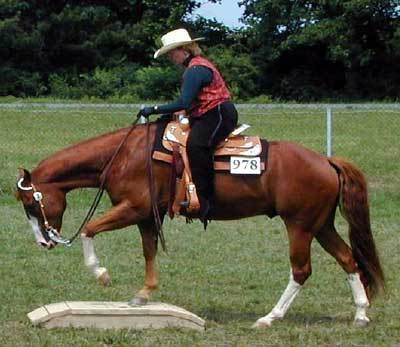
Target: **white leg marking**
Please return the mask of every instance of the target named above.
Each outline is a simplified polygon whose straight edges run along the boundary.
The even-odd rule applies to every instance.
[[[369,302],[366,294],[365,289],[361,281],[358,273],[348,274],[348,281],[350,285],[356,307],[356,312],[354,320],[356,324],[361,325],[365,325],[369,323],[369,319],[366,314],[366,310],[369,306]]]
[[[99,261],[95,253],[93,241],[93,238],[86,237],[85,235],[81,234],[81,238],[82,242],[85,265],[89,268],[88,269],[96,276],[94,277],[98,278],[106,272],[107,272],[107,268],[99,267]]]
[[[257,320],[257,322],[252,326],[257,328],[260,327],[271,326],[272,322],[278,319],[282,319],[291,305],[300,290],[302,286],[293,279],[293,276],[291,272],[289,282],[284,292],[276,305],[269,314]]]

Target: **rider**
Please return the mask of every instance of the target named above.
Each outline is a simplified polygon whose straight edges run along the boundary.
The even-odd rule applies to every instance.
[[[155,52],[154,59],[166,54],[172,62],[185,68],[183,75],[180,97],[174,102],[162,105],[147,107],[141,110],[140,115],[146,117],[152,114],[170,114],[179,111],[184,111],[188,115],[191,128],[187,146],[187,152],[194,182],[200,201],[200,218],[205,222],[210,216],[214,201],[214,184],[213,151],[218,143],[227,137],[234,129],[237,124],[237,111],[230,99],[230,93],[222,76],[214,64],[201,55],[201,50],[196,41],[204,39],[200,38],[192,39],[186,29],[176,29],[161,37],[162,47]]]

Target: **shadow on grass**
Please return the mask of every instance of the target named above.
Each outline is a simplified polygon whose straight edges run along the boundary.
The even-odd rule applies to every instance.
[[[215,307],[209,307],[205,308],[199,312],[196,312],[199,316],[206,320],[210,320],[220,324],[236,321],[251,321],[255,320],[259,318],[256,313],[252,312],[235,311],[227,309],[226,307],[221,308]]]
[[[332,316],[313,314],[315,315],[307,315],[303,313],[299,313],[297,314],[289,314],[285,317],[283,321],[287,321],[297,325],[307,325],[307,326],[324,324],[329,323],[351,324],[353,322],[350,317],[342,316]]]
[[[205,320],[209,320],[221,324],[236,322],[254,322],[266,314],[267,312],[260,314],[256,312],[245,312],[229,310],[226,307],[222,308],[212,307],[210,308],[205,308],[201,311],[196,313]],[[341,316],[331,316],[314,314],[312,315],[307,315],[303,313],[293,313],[287,315],[283,320],[279,321],[281,324],[285,322],[301,326],[308,326],[333,323],[344,324],[351,324],[353,320],[349,317]]]

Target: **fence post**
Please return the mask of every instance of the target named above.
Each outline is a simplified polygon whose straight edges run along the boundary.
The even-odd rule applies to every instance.
[[[138,122],[138,124],[144,124],[148,123],[148,118],[147,120],[144,116],[140,116]]]
[[[332,157],[333,135],[332,115],[332,112],[331,107],[328,106],[326,110],[326,121],[327,127],[326,125],[327,133],[327,148],[326,153],[328,157]]]
[[[144,116],[140,116],[138,122],[138,124],[144,124],[148,123],[148,118],[147,120]],[[145,106],[146,105],[142,104],[141,103],[140,110],[143,110]]]

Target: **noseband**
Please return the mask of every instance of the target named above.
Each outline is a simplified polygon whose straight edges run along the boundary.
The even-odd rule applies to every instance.
[[[43,202],[42,203],[43,198],[43,194],[35,188],[34,184],[31,183],[29,187],[22,186],[23,179],[25,178],[21,178],[17,183],[18,188],[24,191],[33,191],[33,198],[39,205],[42,217],[44,222],[45,230],[50,240],[51,240],[57,243],[63,244],[67,246],[71,246],[71,241],[67,239],[63,239],[55,228],[49,224],[48,220],[46,216],[45,209]]]

